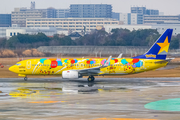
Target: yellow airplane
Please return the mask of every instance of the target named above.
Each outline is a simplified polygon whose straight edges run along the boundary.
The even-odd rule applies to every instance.
[[[27,75],[62,75],[62,78],[71,79],[75,79],[80,78],[84,76],[89,76],[87,80],[89,81],[93,81],[95,80],[94,76],[107,75],[122,75],[138,73],[155,69],[166,66],[168,62],[168,60],[166,60],[166,55],[167,55],[170,43],[173,30],[171,29],[167,29],[160,37],[145,54],[131,58],[112,58],[112,56],[111,55],[108,59],[96,58],[87,58],[69,59],[71,58],[53,59],[44,58],[40,59],[34,59],[24,60],[17,63],[9,68],[9,70],[15,73],[16,73],[20,76],[24,77],[24,80],[27,80]]]

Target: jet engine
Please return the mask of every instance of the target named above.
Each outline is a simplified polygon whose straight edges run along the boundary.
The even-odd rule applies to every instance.
[[[82,77],[81,74],[78,73],[78,71],[69,70],[67,71],[63,71],[62,74],[62,78],[73,79],[81,78]]]

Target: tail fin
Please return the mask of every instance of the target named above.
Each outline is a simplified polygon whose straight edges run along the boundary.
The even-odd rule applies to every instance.
[[[166,55],[167,55],[170,43],[173,30],[174,29],[167,29],[159,38],[146,53],[142,55],[134,57],[132,58],[136,58],[149,59],[164,59],[164,60],[166,59]]]

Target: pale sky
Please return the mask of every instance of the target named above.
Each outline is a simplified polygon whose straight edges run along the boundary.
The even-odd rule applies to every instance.
[[[130,7],[133,6],[137,6],[141,7],[142,6],[146,6],[147,9],[157,9],[161,12],[164,12],[165,15],[176,15],[180,14],[180,0],[0,0],[0,14],[9,13],[9,14],[15,9],[13,8],[24,7],[30,8],[30,5],[31,1],[35,1],[36,3],[36,9],[40,9],[43,8],[45,9],[49,7],[53,7],[57,9],[64,8],[69,8],[70,4],[107,4],[111,4],[113,8],[113,12],[130,13]]]

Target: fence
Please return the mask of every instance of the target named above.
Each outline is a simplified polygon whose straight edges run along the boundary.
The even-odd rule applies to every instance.
[[[55,54],[98,54],[107,55],[109,54],[114,55],[122,53],[125,54],[131,54],[135,55],[138,54],[142,54],[148,50],[148,47],[144,46],[42,46],[38,48],[38,51],[43,52],[47,52]]]

